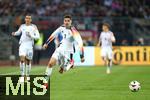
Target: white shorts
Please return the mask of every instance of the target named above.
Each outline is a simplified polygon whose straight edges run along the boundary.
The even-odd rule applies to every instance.
[[[101,56],[108,59],[113,59],[113,52],[111,48],[109,47],[105,47],[101,48]]]
[[[66,59],[69,60],[70,60],[70,54],[73,53],[73,50],[64,50],[64,48],[60,46],[61,47],[56,48],[56,49],[53,54],[52,57],[53,59],[54,57],[57,61],[63,57],[66,61]]]
[[[19,48],[19,56],[25,56],[27,59],[32,60],[33,56],[33,47],[31,46],[23,45],[21,44]]]

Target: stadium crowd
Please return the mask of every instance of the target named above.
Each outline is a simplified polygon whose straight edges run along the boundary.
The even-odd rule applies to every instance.
[[[73,16],[80,18],[74,23],[77,25],[86,27],[85,29],[93,30],[99,33],[101,30],[100,25],[101,27],[101,22],[105,22],[105,21],[109,22],[112,26],[113,32],[117,33],[116,35],[119,37],[120,41],[117,41],[118,45],[130,45],[134,44],[133,35],[132,37],[131,33],[129,38],[129,28],[130,20],[125,21],[127,20],[118,19],[119,18],[139,18],[150,19],[150,7],[149,0],[12,0],[10,3],[10,0],[0,0],[0,23],[1,31],[7,33],[9,33],[10,28],[13,24],[13,27],[17,29],[23,22],[24,16],[28,13],[33,14],[31,15],[35,18],[33,20],[37,18],[44,18],[55,17],[49,21],[49,20],[38,22],[35,24],[40,25],[46,29],[50,30],[49,29],[53,30],[56,26],[60,24],[60,22],[56,16],[60,17],[64,15],[65,13],[69,13]],[[92,40],[88,41],[84,43],[87,44],[93,45]],[[97,19],[96,21],[92,20],[95,18],[104,18],[101,20]],[[112,17],[117,18],[116,20],[111,19]]]
[[[149,0],[12,0],[10,3],[10,0],[0,0],[0,16],[8,16],[23,15],[29,12],[36,16],[60,16],[65,14],[63,13],[71,13],[72,15],[84,17],[83,16],[97,17],[106,16],[113,16],[117,17],[122,16],[132,17],[145,18],[150,18],[150,7]]]

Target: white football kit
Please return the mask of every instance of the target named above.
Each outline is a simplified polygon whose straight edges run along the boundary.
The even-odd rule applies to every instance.
[[[19,56],[26,56],[27,59],[31,60],[33,57],[33,51],[34,39],[39,39],[40,37],[39,32],[36,26],[37,25],[32,24],[28,25],[24,24],[22,24],[18,30],[18,31],[15,32],[15,35],[20,35],[21,33],[21,37],[19,43],[20,47],[19,45]]]
[[[70,54],[74,52],[73,47],[73,42],[75,41],[72,34],[71,30],[66,28],[67,27],[61,26],[55,30],[52,34],[56,35],[53,37],[55,37],[59,34],[63,35],[62,36],[62,39],[60,43],[60,46],[57,48],[56,49],[52,56],[54,58],[57,60],[62,57],[64,57],[66,59],[70,59]]]
[[[112,45],[111,37],[113,36],[113,33],[110,31],[106,32],[101,32],[101,34],[99,40],[101,44],[101,56],[106,58],[111,59],[113,58]]]

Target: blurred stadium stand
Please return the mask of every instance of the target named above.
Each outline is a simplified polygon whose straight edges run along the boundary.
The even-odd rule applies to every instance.
[[[101,29],[101,27],[102,23],[107,22],[111,25],[111,29],[114,33],[117,39],[116,45],[120,46],[121,45],[127,46],[138,45],[150,45],[150,4],[149,0],[11,0],[13,1],[7,0],[0,0],[0,35],[1,33],[0,42],[0,60],[4,60],[11,59],[11,60],[16,59],[18,50],[18,41],[17,43],[18,38],[19,37],[15,38],[11,36],[11,32],[16,31],[20,25],[20,24],[24,23],[24,16],[28,13],[32,14],[33,19],[33,23],[35,23],[38,27],[40,31],[44,33],[45,37],[45,41],[47,39],[51,32],[55,30],[58,26],[62,24],[62,19],[64,14],[68,13],[72,15],[74,24],[80,31],[92,31],[96,33],[96,37],[89,37],[88,39],[84,40],[84,44],[88,46],[90,43],[90,46],[95,45],[98,39]],[[50,50],[46,50],[44,54],[49,54],[49,57],[54,50],[54,49]],[[54,46],[54,43],[50,45]],[[94,38],[97,37],[97,39]],[[43,55],[46,56],[48,55]]]

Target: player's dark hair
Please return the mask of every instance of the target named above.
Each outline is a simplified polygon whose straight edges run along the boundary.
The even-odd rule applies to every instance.
[[[72,16],[70,15],[64,15],[64,18],[68,18],[72,20]]]
[[[110,30],[111,25],[110,27],[110,24],[106,23],[103,23],[103,25],[108,27]]]
[[[27,16],[31,16],[32,19],[32,15],[29,13],[28,13],[24,16],[26,17]]]

